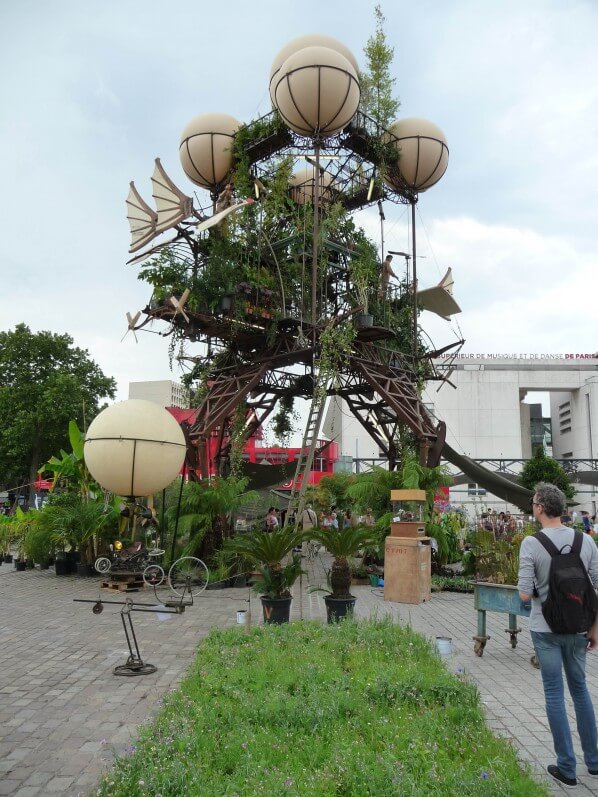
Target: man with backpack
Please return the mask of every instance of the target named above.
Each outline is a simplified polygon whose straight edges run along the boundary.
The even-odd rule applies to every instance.
[[[598,601],[595,590],[598,585],[598,549],[590,536],[563,526],[560,519],[565,510],[565,497],[561,490],[552,484],[538,483],[535,488],[532,504],[532,514],[542,527],[542,532],[525,538],[521,544],[518,586],[521,601],[531,601],[530,630],[543,681],[546,709],[558,764],[547,766],[548,773],[563,787],[577,786],[576,762],[565,704],[562,672],[564,668],[574,707],[585,763],[591,776],[598,777],[598,736],[593,705],[586,684],[585,667],[586,651],[598,648]]]

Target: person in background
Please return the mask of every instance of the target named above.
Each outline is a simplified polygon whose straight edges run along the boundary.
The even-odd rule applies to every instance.
[[[277,514],[275,507],[270,507],[266,516],[265,521],[265,530],[269,533],[275,530],[279,525]]]
[[[582,511],[581,516],[584,532],[589,534],[591,532],[592,528],[590,520],[589,511]]]
[[[375,519],[373,514],[371,508],[368,508],[365,515],[363,519],[363,525],[367,527],[373,527],[375,524]]]
[[[344,514],[343,523],[343,528],[350,528],[355,527],[356,523],[356,519],[352,515],[351,509],[347,509]]]

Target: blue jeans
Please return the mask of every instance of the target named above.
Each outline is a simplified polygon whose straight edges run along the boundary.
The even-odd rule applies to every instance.
[[[543,682],[547,715],[553,739],[558,769],[568,778],[576,778],[576,762],[568,719],[566,714],[562,673],[563,667],[574,706],[578,731],[586,765],[591,769],[598,769],[598,737],[594,710],[586,684],[585,667],[587,640],[583,634],[562,634],[538,632],[531,631],[531,636],[540,667]]]

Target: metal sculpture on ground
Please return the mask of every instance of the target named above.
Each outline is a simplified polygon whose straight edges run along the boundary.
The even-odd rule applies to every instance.
[[[414,210],[420,193],[440,180],[448,164],[448,149],[442,131],[426,120],[406,119],[385,127],[359,110],[360,88],[353,57],[343,45],[328,37],[299,38],[282,50],[274,64],[269,87],[275,110],[246,126],[224,113],[195,117],[182,133],[180,152],[183,169],[193,182],[210,192],[212,211],[194,205],[193,200],[174,185],[157,158],[152,180],[156,211],[146,204],[132,182],[127,204],[134,264],[142,264],[140,276],[155,286],[153,296],[142,317],[127,315],[129,330],[140,330],[161,321],[169,326],[159,334],[171,336],[171,356],[191,365],[186,381],[195,390],[196,416],[184,429],[187,446],[187,470],[191,478],[228,472],[248,437],[271,416],[281,399],[287,408],[297,396],[312,401],[303,443],[306,454],[298,465],[294,485],[307,482],[300,473],[311,465],[327,396],[338,395],[381,448],[391,469],[397,466],[399,428],[408,427],[419,445],[421,462],[433,467],[439,463],[446,429],[428,414],[419,395],[425,381],[442,378],[432,364],[436,355],[462,346],[463,340],[434,352],[424,346],[417,321],[419,311]],[[354,223],[353,212],[377,204],[383,222],[382,201],[410,205],[412,222],[411,270],[396,288],[380,277],[385,256]],[[450,295],[450,274],[432,291],[428,290],[421,304],[445,317],[460,310]],[[156,238],[169,230],[172,237],[156,243]],[[307,167],[295,168],[301,159]]]

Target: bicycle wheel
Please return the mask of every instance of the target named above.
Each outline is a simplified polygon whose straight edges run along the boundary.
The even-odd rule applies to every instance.
[[[157,587],[161,585],[165,578],[165,573],[162,567],[157,564],[149,564],[144,570],[142,575],[144,583],[151,587]]]
[[[173,592],[180,597],[184,597],[188,596],[193,597],[198,595],[205,589],[208,582],[209,571],[203,561],[195,557],[186,556],[188,557],[182,557],[175,561],[171,567],[168,574],[168,581]]]
[[[111,569],[112,564],[110,559],[106,557],[100,557],[95,560],[94,566],[95,570],[100,574],[104,574],[108,573]]]

